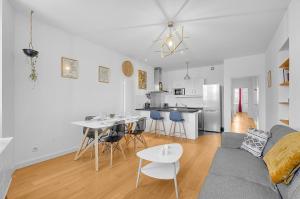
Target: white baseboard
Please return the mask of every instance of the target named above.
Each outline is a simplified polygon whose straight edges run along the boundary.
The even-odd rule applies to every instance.
[[[76,151],[78,149],[78,145],[77,147],[72,147],[72,148],[61,151],[55,153],[49,154],[39,157],[28,160],[18,163],[15,164],[15,170],[18,169],[28,166],[45,161],[51,159]]]

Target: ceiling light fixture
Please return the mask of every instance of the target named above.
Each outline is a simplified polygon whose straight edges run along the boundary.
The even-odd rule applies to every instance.
[[[168,34],[162,41],[161,46],[161,57],[163,58],[168,56],[174,54],[180,45],[182,44],[184,36],[183,35],[183,27],[178,27],[178,29],[177,30],[174,26],[174,22],[170,21],[171,22],[168,22],[169,33]]]
[[[186,70],[187,70],[186,74],[184,78],[184,80],[190,80],[191,79],[189,75],[189,70],[188,72],[189,67],[188,69],[189,62],[186,62]]]
[[[29,48],[23,49],[24,54],[30,58],[31,70],[31,74],[29,76],[30,79],[35,82],[36,81],[37,81],[36,64],[37,59],[39,52],[35,50],[34,50],[32,42],[32,17],[34,12],[31,9],[30,16],[30,37]]]

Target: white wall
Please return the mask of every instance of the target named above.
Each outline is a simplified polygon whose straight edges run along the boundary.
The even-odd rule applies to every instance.
[[[288,30],[288,14],[286,13],[281,22],[279,26],[270,43],[266,52],[266,68],[265,75],[270,69],[272,76],[272,87],[268,88],[266,83],[266,129],[269,129],[274,125],[279,123],[278,113],[279,91],[280,78],[279,77],[279,67],[281,60],[278,59],[278,53],[280,49],[288,39],[289,35]]]
[[[298,130],[300,130],[300,119],[299,115],[300,111],[300,91],[299,93],[300,85],[300,19],[300,1],[298,0],[292,0],[289,6],[288,12],[288,16],[289,22],[288,21],[289,30],[290,52],[290,80],[291,78],[290,87],[290,126]]]
[[[280,84],[279,71],[278,67],[282,62],[281,55],[278,54],[282,46],[284,46],[285,42],[289,40],[289,47],[290,69],[290,76],[289,99],[290,97],[289,114],[290,126],[295,129],[300,130],[300,120],[299,116],[300,108],[300,96],[299,89],[300,81],[299,83],[300,75],[300,23],[299,19],[300,15],[300,2],[297,0],[292,0],[287,11],[278,28],[271,42],[270,43],[266,52],[266,72],[271,69],[272,73],[272,87],[266,89],[266,104],[267,112],[266,119],[267,129],[269,129],[276,124],[280,122],[278,116],[280,112],[278,107],[279,97],[282,88],[278,86]]]
[[[205,84],[219,84],[223,86],[223,75],[224,77],[223,69],[223,65],[215,65],[217,66],[213,66],[215,70],[211,70],[211,66],[192,68],[189,69],[189,74],[192,80],[193,79],[199,78],[204,79],[205,79]],[[164,88],[169,89],[171,89],[174,83],[178,81],[182,81],[186,73],[186,68],[182,68],[184,69],[176,70],[166,70],[168,71],[163,70],[163,76],[162,74],[163,84]],[[165,102],[170,104],[168,105],[171,106],[175,106],[176,102],[180,107],[182,103],[191,107],[202,107],[203,103],[202,98],[175,98],[175,97],[171,95],[167,95],[165,98]]]
[[[0,137],[2,137],[2,70],[3,66],[1,65],[3,65],[2,60],[2,49],[1,47],[0,58],[0,65],[1,63],[0,71]],[[0,43],[2,47],[2,32],[3,16],[3,1],[1,1],[0,4],[0,13],[1,21],[0,34],[1,38],[0,36]]]
[[[225,131],[231,131],[231,97],[232,95],[231,82],[233,78],[238,78],[254,76],[259,76],[259,86],[260,94],[259,98],[261,99],[265,99],[265,54],[259,54],[255,55],[237,58],[227,59],[224,60],[224,123]],[[259,106],[259,120],[260,128],[264,130],[265,128],[265,101],[261,100]]]
[[[3,0],[3,4],[2,33],[2,58],[3,56],[2,63],[2,94],[2,125],[3,137],[14,137],[14,66],[14,13],[13,9],[8,0]]]
[[[93,115],[101,113],[123,113],[124,79],[126,82],[126,111],[130,113],[132,108],[137,101],[134,96],[138,96],[139,100],[143,100],[145,91],[141,91],[137,89],[137,70],[140,68],[147,71],[148,75],[148,89],[153,90],[153,67],[147,67],[142,63],[132,60],[135,69],[133,77],[127,78],[122,74],[121,65],[122,61],[127,57],[107,49],[59,29],[34,19],[34,31],[33,39],[34,46],[40,53],[37,64],[38,76],[38,81],[35,86],[28,78],[30,71],[30,67],[27,59],[21,50],[28,45],[28,17],[21,13],[16,13],[15,20],[15,71],[14,76],[15,87],[14,91],[15,99],[14,103],[15,107],[15,130],[16,162],[19,167],[77,149],[79,143],[82,136],[82,129],[70,124],[71,121],[81,120],[87,115]],[[73,58],[79,60],[79,79],[65,79],[61,77],[60,70],[60,60],[62,56]],[[107,84],[97,82],[99,65],[111,67],[111,83]],[[37,152],[32,151],[33,147],[39,147]]]

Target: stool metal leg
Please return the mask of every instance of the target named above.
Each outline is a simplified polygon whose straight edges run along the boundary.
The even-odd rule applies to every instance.
[[[152,132],[152,128],[153,120],[152,118],[149,131]]]
[[[185,126],[183,121],[182,123],[183,130],[184,132],[185,138],[187,138]]]
[[[157,135],[157,120],[155,120],[155,135]]]
[[[163,129],[165,136],[167,135],[166,132],[165,125],[164,124],[164,120],[160,120],[162,121]]]
[[[173,123],[174,123],[172,120],[169,132],[169,135],[171,135]]]
[[[179,122],[178,124],[179,128],[179,133],[181,139],[182,132],[181,134],[181,126]]]
[[[175,137],[176,131],[176,124],[178,123],[174,122],[173,137],[174,135]]]

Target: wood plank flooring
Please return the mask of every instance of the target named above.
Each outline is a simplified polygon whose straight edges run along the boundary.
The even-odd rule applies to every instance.
[[[254,118],[248,117],[250,116],[246,113],[242,112],[243,113],[236,113],[232,121],[231,127],[231,131],[237,133],[247,133],[249,128],[256,128],[256,125],[253,119]]]
[[[69,154],[18,170],[14,173],[12,183],[8,193],[8,199],[111,199],[143,199],[141,198],[154,199],[162,198],[167,199],[175,199],[174,185],[172,180],[158,180],[142,175],[139,187],[135,188],[138,164],[138,159],[135,154],[131,144],[125,151],[127,158],[125,161],[120,152],[117,151],[114,156],[113,168],[109,167],[109,155],[100,153],[100,169],[98,173],[94,169],[94,161],[88,151],[79,161],[73,161],[74,153]],[[180,161],[181,165],[180,171],[177,177],[179,189],[179,195],[181,199],[190,199],[197,198],[199,192],[202,184],[207,174],[214,155],[220,143],[220,134],[210,134],[202,136],[195,141],[163,136],[157,137],[153,135],[146,134],[145,138],[149,146],[175,142],[182,144],[184,150],[183,155]]]

